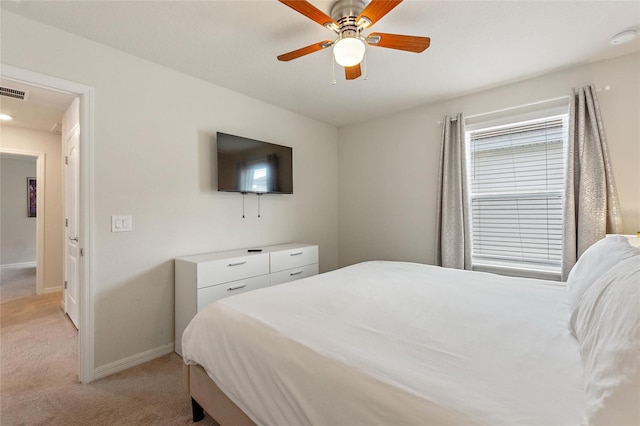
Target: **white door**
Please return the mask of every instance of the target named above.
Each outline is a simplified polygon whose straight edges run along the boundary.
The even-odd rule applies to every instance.
[[[79,208],[79,138],[80,134],[79,119],[79,102],[76,98],[63,116],[63,133],[65,160],[65,260],[65,278],[64,301],[65,311],[77,329],[78,324],[79,268],[81,250],[79,243],[79,228],[78,224]]]

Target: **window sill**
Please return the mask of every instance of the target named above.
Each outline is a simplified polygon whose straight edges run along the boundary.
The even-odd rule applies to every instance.
[[[511,264],[507,262],[501,263],[474,262],[472,268],[474,271],[487,272],[509,276],[529,278],[540,279],[561,282],[561,273],[556,267],[545,267],[544,265],[536,266],[530,266]]]

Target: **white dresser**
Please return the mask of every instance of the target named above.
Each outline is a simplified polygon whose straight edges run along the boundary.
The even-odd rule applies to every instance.
[[[318,274],[318,245],[312,245],[292,243],[261,248],[262,252],[249,252],[245,249],[196,255],[175,259],[175,351],[181,355],[182,335],[186,327],[197,312],[213,301],[229,296]]]

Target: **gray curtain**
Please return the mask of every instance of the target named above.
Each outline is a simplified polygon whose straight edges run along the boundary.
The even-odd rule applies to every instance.
[[[461,269],[471,269],[471,240],[469,220],[468,195],[466,168],[466,157],[464,119],[463,114],[458,114],[456,118],[446,116],[443,121],[442,138],[438,187],[437,211],[436,250],[436,264],[445,267]]]
[[[619,203],[609,157],[603,124],[594,86],[588,86],[573,91],[570,97],[569,130],[566,175],[566,188],[564,202],[562,281],[566,280],[571,269],[581,254],[595,242],[605,237],[606,233],[621,233],[622,225]]]

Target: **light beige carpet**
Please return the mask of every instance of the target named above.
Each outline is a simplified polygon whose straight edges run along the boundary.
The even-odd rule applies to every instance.
[[[79,384],[77,378],[77,332],[60,307],[61,293],[19,299],[0,305],[0,422],[1,426],[24,425],[179,425],[192,424],[190,398],[184,392],[182,385],[182,359],[174,353],[86,385]],[[217,424],[207,415],[198,425],[208,426]]]
[[[36,294],[36,267],[27,267],[25,268],[4,268],[0,269],[0,303],[4,303],[8,301],[28,296],[32,296]]]

